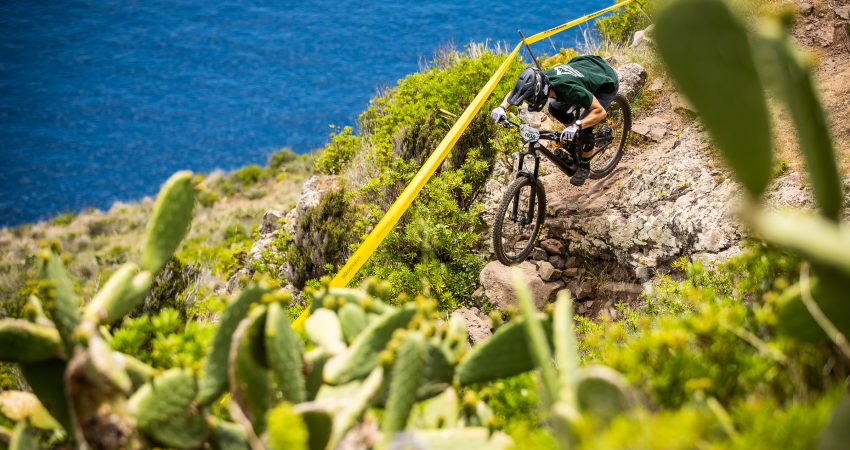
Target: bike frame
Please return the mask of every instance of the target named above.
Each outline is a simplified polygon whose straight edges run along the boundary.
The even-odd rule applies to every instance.
[[[573,175],[576,169],[565,162],[554,154],[537,140],[534,140],[526,143],[526,149],[518,154],[518,160],[515,172],[517,177],[523,176],[530,178],[532,189],[537,189],[537,181],[539,177],[540,153],[556,165],[560,170],[569,176]],[[526,225],[532,222],[533,218],[532,216],[536,202],[536,195],[530,195],[528,208],[526,216],[519,220],[520,225]],[[517,222],[518,220],[517,213],[519,209],[519,195],[514,197],[510,217],[512,221]],[[524,170],[526,156],[532,155],[534,159],[533,169],[531,172]],[[573,144],[563,150],[569,152],[574,161],[578,161],[578,157],[575,144]],[[556,133],[544,133],[540,136],[546,140],[557,140]]]

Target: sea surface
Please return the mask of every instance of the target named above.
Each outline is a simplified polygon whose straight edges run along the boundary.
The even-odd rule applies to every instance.
[[[343,0],[297,1],[114,0],[78,1],[3,0],[0,4],[0,226],[26,223],[89,207],[109,208],[115,200],[128,201],[155,194],[163,181],[177,169],[207,172],[217,168],[229,170],[251,163],[264,163],[270,153],[287,146],[300,153],[318,148],[327,142],[330,124],[356,126],[356,118],[378,92],[426,64],[437,49],[452,44],[461,48],[468,42],[517,43],[519,28],[529,35],[613,4],[611,0],[574,0],[561,2],[495,1],[423,1],[361,2]],[[582,30],[577,28],[535,45],[533,50],[542,53],[583,42]]]

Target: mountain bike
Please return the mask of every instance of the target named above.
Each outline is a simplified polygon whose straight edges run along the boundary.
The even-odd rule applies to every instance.
[[[505,126],[513,126],[519,129],[526,150],[518,152],[514,167],[514,180],[508,187],[498,208],[492,232],[494,251],[499,261],[506,265],[518,264],[525,260],[532,251],[545,219],[546,207],[546,197],[543,185],[539,178],[539,169],[541,154],[554,163],[556,167],[569,176],[575,173],[580,156],[580,148],[592,145],[594,150],[589,178],[594,180],[606,177],[614,170],[621,159],[626,148],[632,120],[631,108],[626,98],[618,93],[607,110],[607,118],[593,127],[593,139],[588,142],[579,142],[575,139],[561,143],[561,132],[542,130],[508,120]],[[542,140],[556,141],[561,145],[553,152],[541,144]],[[533,169],[526,169],[526,157],[533,157]],[[582,116],[580,107],[574,113],[576,118]]]

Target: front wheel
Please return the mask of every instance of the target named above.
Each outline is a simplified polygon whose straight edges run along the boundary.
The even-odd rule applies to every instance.
[[[594,156],[591,162],[590,179],[600,179],[609,175],[618,164],[624,153],[631,128],[632,114],[628,100],[623,95],[617,94],[606,111],[607,115],[606,119],[594,128]]]
[[[545,194],[542,183],[538,180],[533,184],[531,178],[526,176],[521,176],[509,185],[499,206],[493,227],[493,247],[498,260],[505,265],[514,265],[523,262],[531,252],[537,239],[545,218],[546,204]]]

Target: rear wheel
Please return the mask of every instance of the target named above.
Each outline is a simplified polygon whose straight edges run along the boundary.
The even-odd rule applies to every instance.
[[[606,111],[607,115],[606,119],[594,127],[594,156],[591,162],[590,179],[597,179],[603,178],[609,175],[617,165],[622,157],[628,141],[632,118],[631,109],[628,101],[624,96],[617,94]]]
[[[506,265],[512,265],[522,263],[531,252],[537,239],[545,217],[546,205],[545,194],[542,183],[538,180],[533,184],[529,176],[521,176],[510,184],[499,206],[493,227],[493,245],[494,251],[499,261]]]

